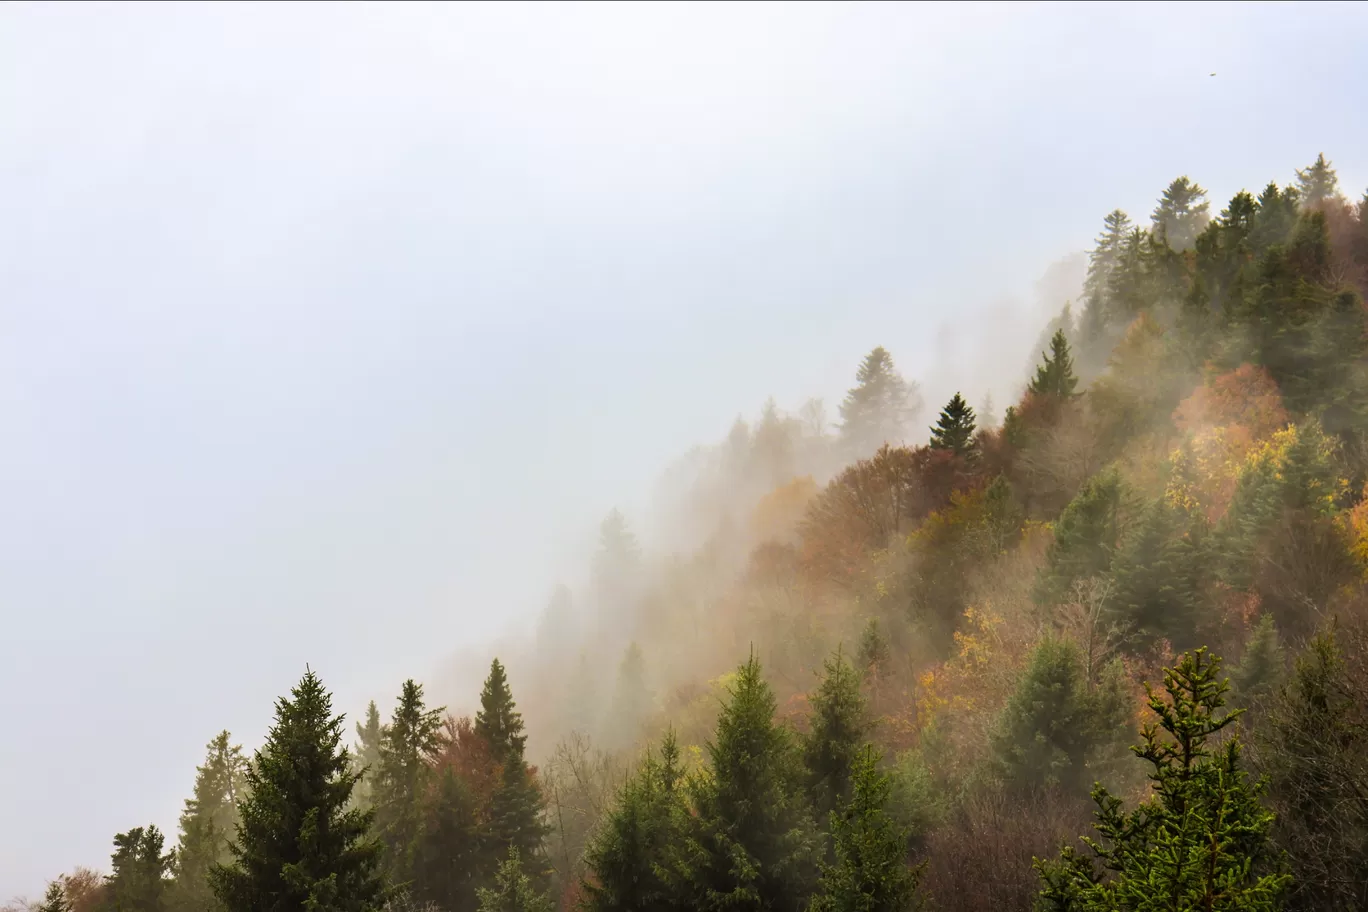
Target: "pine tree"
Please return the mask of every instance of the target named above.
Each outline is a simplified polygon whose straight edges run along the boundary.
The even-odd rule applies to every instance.
[[[957,391],[941,412],[935,425],[931,430],[930,448],[951,451],[960,456],[971,457],[976,454],[976,444],[974,434],[976,429],[974,412]]]
[[[364,723],[358,722],[355,727],[357,738],[353,755],[354,763],[354,772],[360,776],[353,792],[353,805],[363,810],[374,808],[374,784],[380,768],[380,749],[383,736],[383,728],[376,703],[372,700],[368,705]]]
[[[991,392],[986,392],[977,413],[978,422],[980,426],[986,429],[990,429],[997,426],[998,420],[995,409],[994,400]]]
[[[682,903],[691,908],[748,908],[801,912],[815,883],[818,837],[800,789],[801,767],[790,732],[774,720],[776,704],[773,692],[763,678],[758,660],[753,656],[740,668],[717,722],[714,738],[707,746],[710,774],[693,781],[692,796],[696,814],[689,834],[672,848],[668,882]]]
[[[1337,174],[1322,152],[1313,164],[1304,169],[1297,169],[1298,188],[1301,201],[1308,207],[1315,208],[1325,201],[1337,198],[1339,194]]]
[[[857,457],[865,457],[886,443],[897,445],[903,441],[909,425],[921,407],[915,384],[907,383],[895,369],[891,355],[883,347],[876,347],[866,356],[857,372],[857,385],[849,391],[839,410],[841,421],[841,437],[851,454]]]
[[[206,761],[197,770],[193,797],[186,800],[180,820],[180,838],[176,856],[176,876],[170,904],[174,909],[197,912],[218,907],[209,885],[209,872],[212,866],[226,861],[229,856],[228,846],[239,821],[239,804],[244,796],[248,763],[240,746],[231,744],[231,735],[225,730],[208,743]]]
[[[813,912],[909,912],[918,906],[917,891],[921,869],[908,866],[908,833],[893,820],[885,810],[890,790],[889,777],[878,771],[879,755],[872,746],[866,746],[857,754],[852,772],[853,794],[840,811],[831,813],[831,828],[836,863],[824,866],[817,894],[808,908]]]
[[[1187,533],[1184,520],[1177,509],[1160,499],[1151,504],[1141,516],[1136,528],[1123,545],[1113,565],[1115,589],[1111,603],[1125,625],[1140,635],[1152,639],[1165,638],[1179,650],[1194,646],[1199,599],[1201,554]]]
[[[156,825],[136,828],[114,837],[115,851],[111,858],[111,873],[107,880],[109,905],[116,912],[163,912],[167,907],[166,901],[173,854],[163,853],[164,837]]]
[[[876,673],[885,667],[890,656],[890,649],[876,618],[870,618],[863,629],[857,656],[857,666],[862,674]]]
[[[654,707],[654,696],[647,681],[644,656],[638,644],[633,641],[626,651],[619,667],[618,678],[609,718],[605,728],[610,749],[630,746],[638,735],[642,724],[649,716]]]
[[[449,765],[433,776],[422,806],[421,826],[412,856],[412,894],[449,912],[464,912],[475,909],[477,902],[476,891],[482,864],[477,799],[467,784]]]
[[[504,667],[496,657],[492,663],[481,694],[481,708],[475,718],[475,730],[489,746],[495,760],[500,764],[523,761],[526,739],[521,713],[516,710]]]
[[[317,676],[309,670],[290,695],[277,701],[275,722],[247,773],[247,796],[240,806],[241,822],[231,848],[232,864],[214,866],[210,876],[215,895],[230,912],[285,912],[304,908],[316,912],[372,912],[382,906],[387,892],[379,871],[383,845],[368,836],[372,813],[348,808],[351,792],[357,780],[347,748],[342,746],[343,719],[332,715],[331,698]]]
[[[1089,253],[1089,263],[1085,286],[1086,305],[1080,325],[1080,332],[1086,345],[1098,350],[1103,361],[1110,346],[1106,344],[1106,335],[1113,318],[1113,308],[1109,299],[1112,277],[1120,261],[1125,240],[1131,234],[1132,225],[1127,214],[1120,210],[1114,210],[1105,217],[1103,230],[1096,240],[1094,249]]]
[[[1050,351],[1042,354],[1043,360],[1029,386],[1029,390],[1033,395],[1051,397],[1060,401],[1065,401],[1073,397],[1078,383],[1078,378],[1075,372],[1067,338],[1062,330],[1057,330],[1050,341]]]
[[[493,888],[482,888],[478,890],[479,912],[552,912],[553,904],[548,896],[537,889],[532,880],[523,870],[519,851],[515,848],[510,850],[506,860],[499,865]]]
[[[1152,215],[1154,233],[1175,250],[1180,251],[1190,249],[1209,222],[1209,205],[1206,201],[1206,191],[1186,176],[1181,176],[1173,181],[1163,193]]]
[[[1233,912],[1275,912],[1290,881],[1286,875],[1266,872],[1273,859],[1268,837],[1274,816],[1259,803],[1263,785],[1250,783],[1241,763],[1241,743],[1237,737],[1217,738],[1239,713],[1221,714],[1228,683],[1218,678],[1219,662],[1202,650],[1183,655],[1165,674],[1166,699],[1150,689],[1148,702],[1159,723],[1147,725],[1135,754],[1152,767],[1153,796],[1131,812],[1122,811],[1122,802],[1099,784],[1093,791],[1100,840],[1085,839],[1088,855],[1066,847],[1058,860],[1036,863],[1044,883],[1037,909],[1053,912],[1155,912],[1159,910],[1229,910]]]
[[[1269,614],[1263,614],[1251,632],[1239,664],[1232,669],[1231,680],[1233,693],[1241,706],[1247,709],[1260,703],[1274,694],[1281,683],[1284,672],[1284,657],[1273,616]]]
[[[1118,515],[1124,486],[1116,472],[1105,472],[1090,479],[1063,511],[1054,528],[1054,539],[1047,550],[1047,566],[1041,570],[1035,591],[1035,597],[1040,604],[1056,604],[1066,597],[1075,581],[1102,574],[1108,571],[1117,546],[1119,532]]]
[[[375,829],[387,848],[386,859],[391,881],[398,885],[411,880],[412,854],[415,850],[421,824],[421,800],[426,792],[433,759],[442,744],[440,733],[442,708],[428,710],[425,706],[422,687],[411,679],[404,682],[398,702],[390,722],[382,731],[379,768],[374,781]]]
[[[683,834],[688,811],[684,801],[684,778],[677,741],[671,730],[662,742],[658,759],[649,754],[636,774],[622,787],[615,804],[591,840],[583,856],[590,876],[582,884],[585,912],[635,912],[648,909],[658,912],[684,908],[662,874],[671,847]]]
[[[500,779],[491,801],[490,818],[483,838],[489,860],[505,858],[510,850],[517,850],[522,861],[530,865],[537,859],[547,828],[542,818],[544,800],[524,756],[526,738],[521,715],[516,709],[503,665],[495,658],[481,695],[481,708],[475,718],[475,731],[489,746],[493,758],[501,766]],[[539,870],[533,873],[541,880],[543,873]]]
[[[803,741],[803,759],[807,772],[809,793],[820,820],[843,805],[849,799],[851,778],[854,761],[871,727],[858,674],[839,651],[824,661],[824,675],[816,692],[811,695],[811,732]]]
[[[62,882],[58,880],[49,883],[42,901],[32,908],[33,912],[72,912],[73,907],[67,898]]]

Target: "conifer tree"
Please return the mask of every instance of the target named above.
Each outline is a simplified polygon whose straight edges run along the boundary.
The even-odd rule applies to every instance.
[[[610,715],[606,727],[610,747],[625,747],[631,745],[636,738],[642,724],[650,714],[654,706],[654,696],[646,679],[646,670],[644,656],[640,647],[636,642],[631,642],[619,667],[618,678]]]
[[[380,768],[380,751],[383,734],[383,727],[376,703],[372,700],[368,705],[364,722],[358,722],[355,727],[357,738],[353,755],[355,771],[360,777],[353,791],[353,804],[362,810],[374,808],[374,783]]]
[[[198,912],[218,908],[208,881],[210,868],[228,859],[228,843],[235,832],[239,819],[238,805],[243,798],[246,785],[247,761],[240,746],[232,745],[230,733],[223,731],[208,744],[206,760],[197,770],[193,797],[186,800],[180,820],[180,837],[175,866],[176,872],[171,904],[174,909]]]
[[[903,441],[909,425],[921,407],[915,384],[908,383],[895,369],[891,355],[883,347],[876,347],[866,356],[857,372],[857,385],[850,390],[839,408],[841,420],[841,437],[851,454],[857,457],[865,457],[886,443],[897,445]]]
[[[277,701],[275,722],[247,773],[247,796],[240,806],[241,820],[231,849],[232,864],[214,866],[209,877],[215,894],[229,912],[282,912],[305,909],[315,912],[373,912],[382,906],[387,894],[379,869],[382,845],[368,836],[372,813],[348,808],[356,778],[347,748],[343,747],[343,719],[332,715],[331,697],[313,671],[308,671],[288,696]]]
[[[533,881],[523,869],[521,855],[514,847],[497,869],[494,888],[479,888],[479,912],[552,912],[553,904],[546,894],[538,890]]]
[[[1299,195],[1303,204],[1313,208],[1328,200],[1336,198],[1339,194],[1337,174],[1322,152],[1310,166],[1296,171]]]
[[[508,682],[505,668],[496,657],[492,663],[481,694],[481,708],[475,716],[475,731],[488,744],[494,758],[500,764],[512,761],[523,762],[526,738],[521,714],[517,711]]]
[[[422,810],[421,801],[426,792],[432,760],[442,744],[440,733],[442,708],[429,710],[425,706],[422,687],[411,679],[404,682],[399,699],[389,724],[382,729],[379,768],[374,781],[375,828],[386,847],[387,864],[392,882],[402,885],[411,879],[412,857],[420,831]]]
[[[810,795],[819,820],[844,805],[850,796],[850,785],[854,761],[871,727],[858,674],[839,651],[824,661],[824,674],[818,689],[810,698],[811,714],[810,718],[811,730],[802,745]]]
[[[1218,677],[1219,663],[1202,649],[1181,656],[1174,668],[1165,671],[1165,697],[1150,690],[1148,702],[1159,723],[1147,725],[1135,754],[1151,766],[1152,797],[1130,812],[1100,784],[1093,791],[1100,840],[1085,838],[1086,854],[1067,846],[1057,861],[1036,862],[1044,883],[1037,908],[1049,912],[1145,912],[1166,910],[1229,910],[1233,912],[1275,912],[1290,881],[1286,875],[1268,872],[1273,859],[1268,837],[1274,816],[1261,805],[1262,784],[1250,782],[1242,764],[1239,737],[1217,738],[1239,713],[1221,713],[1228,684]]]
[[[624,785],[612,810],[594,835],[585,851],[585,862],[591,876],[582,883],[585,912],[632,912],[647,909],[663,912],[684,908],[662,874],[672,846],[684,831],[688,811],[684,801],[684,778],[678,744],[672,731],[666,734],[657,757],[649,754],[636,774]]]
[[[668,868],[670,887],[688,908],[749,908],[801,912],[815,883],[818,837],[799,785],[802,771],[791,733],[774,719],[776,704],[773,692],[763,678],[758,659],[753,655],[741,666],[717,722],[714,739],[706,745],[710,774],[693,781],[692,796],[696,812],[689,835],[675,843]]]
[[[412,895],[450,912],[468,912],[477,906],[476,892],[482,865],[477,799],[466,782],[448,765],[433,776],[423,803],[421,823],[412,858]]]
[[[35,912],[72,912],[72,905],[67,898],[62,882],[59,880],[50,882],[47,886],[43,900],[31,909]]]
[[[1028,388],[1032,394],[1050,397],[1060,401],[1065,401],[1073,397],[1078,383],[1067,338],[1062,330],[1057,330],[1050,341],[1050,351],[1042,354],[1043,360]]]
[[[140,827],[114,837],[115,851],[111,858],[111,873],[107,880],[109,905],[116,912],[163,912],[167,907],[166,901],[173,854],[163,853],[164,837],[156,825]]]
[[[883,668],[888,661],[890,654],[889,645],[882,632],[877,618],[870,618],[863,629],[857,656],[857,667],[862,674],[869,674]]]
[[[1188,535],[1180,511],[1161,499],[1151,504],[1141,516],[1134,531],[1120,549],[1113,566],[1115,589],[1112,604],[1123,622],[1139,635],[1152,639],[1165,638],[1179,650],[1195,645],[1200,579],[1200,552]]]
[[[1206,191],[1186,176],[1181,176],[1173,181],[1163,193],[1152,216],[1154,232],[1175,250],[1182,251],[1192,247],[1197,237],[1206,227],[1209,221],[1209,205],[1206,201]]]
[[[510,850],[517,850],[521,864],[533,865],[538,856],[547,828],[542,818],[544,800],[524,756],[526,737],[521,714],[517,711],[503,665],[495,658],[481,694],[481,708],[475,719],[475,730],[489,746],[493,758],[500,766],[500,779],[491,801],[490,816],[484,839],[491,862],[506,857]],[[540,879],[543,872],[535,870],[533,875]]]
[[[1035,592],[1036,600],[1043,604],[1057,603],[1065,597],[1075,581],[1108,572],[1117,546],[1119,532],[1118,515],[1124,486],[1116,472],[1105,472],[1090,479],[1063,511],[1054,528],[1054,539],[1047,550],[1047,565],[1040,573]]]
[[[1105,217],[1103,230],[1096,240],[1094,249],[1089,253],[1089,263],[1085,285],[1086,307],[1079,327],[1084,341],[1095,348],[1106,348],[1103,341],[1112,319],[1113,310],[1109,298],[1113,274],[1120,261],[1125,240],[1132,233],[1132,225],[1127,213],[1116,209]]]
[[[993,398],[991,391],[985,393],[977,413],[978,424],[985,429],[990,429],[998,425],[998,421]]]
[[[1284,655],[1272,614],[1263,614],[1250,635],[1239,663],[1231,671],[1232,691],[1240,706],[1248,709],[1272,696],[1280,685],[1284,674]]]
[[[916,893],[921,871],[908,865],[908,833],[893,820],[885,810],[890,790],[889,777],[878,770],[879,755],[872,746],[865,746],[856,757],[852,773],[853,793],[839,812],[831,812],[831,825],[835,863],[823,866],[818,892],[808,908],[813,912],[909,912],[919,906]]]
[[[948,450],[960,456],[971,457],[975,454],[976,446],[974,435],[976,427],[974,411],[957,391],[939,415],[936,425],[932,427],[930,445],[932,449]]]

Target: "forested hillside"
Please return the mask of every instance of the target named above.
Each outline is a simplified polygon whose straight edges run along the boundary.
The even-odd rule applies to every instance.
[[[1359,910],[1368,908],[1368,344],[1368,196],[1349,202],[1323,155],[1288,182],[1237,194],[1213,216],[1204,189],[1185,176],[1171,182],[1143,223],[1118,210],[1104,216],[1080,301],[1061,301],[1019,399],[995,416],[980,389],[928,404],[883,347],[865,355],[848,395],[830,415],[818,401],[786,414],[775,403],[678,467],[672,521],[696,547],[670,554],[644,549],[619,511],[605,518],[588,589],[555,592],[534,636],[493,661],[473,716],[449,714],[414,681],[396,682],[397,697],[345,719],[312,671],[278,704],[267,743],[245,752],[226,731],[212,740],[175,836],[148,825],[115,835],[107,875],[83,869],[55,879],[39,910],[510,910],[1050,910]]]

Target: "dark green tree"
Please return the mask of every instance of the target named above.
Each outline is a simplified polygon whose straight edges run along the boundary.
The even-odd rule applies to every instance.
[[[1315,208],[1326,201],[1339,197],[1338,181],[1337,174],[1322,152],[1310,166],[1296,171],[1299,195],[1304,205]]]
[[[1218,677],[1219,662],[1202,650],[1183,655],[1165,674],[1165,698],[1151,690],[1148,702],[1159,723],[1147,725],[1135,754],[1151,766],[1152,797],[1130,812],[1100,784],[1093,790],[1099,840],[1085,838],[1086,854],[1066,846],[1058,860],[1036,863],[1044,881],[1037,908],[1051,912],[1141,912],[1215,910],[1230,912],[1272,912],[1279,909],[1290,877],[1268,871],[1275,859],[1268,839],[1274,816],[1260,804],[1261,784],[1251,783],[1242,767],[1240,739],[1219,736],[1239,713],[1221,713],[1228,684]]]
[[[1074,396],[1078,381],[1073,365],[1069,344],[1063,330],[1058,330],[1050,340],[1050,351],[1042,353],[1043,360],[1029,386],[1029,391],[1035,395],[1049,397],[1059,401],[1066,401]]]
[[[951,451],[960,456],[972,457],[976,450],[974,435],[976,427],[974,412],[957,391],[938,416],[937,424],[931,428],[930,448]]]
[[[480,888],[478,892],[479,902],[479,912],[552,912],[553,904],[548,896],[537,888],[532,877],[523,871],[521,856],[514,847],[498,868],[493,888]]]
[[[67,899],[62,881],[51,881],[45,891],[44,899],[32,908],[32,912],[72,912],[73,906]]]
[[[481,849],[477,799],[466,782],[449,766],[445,766],[432,776],[422,808],[421,825],[412,856],[412,895],[449,912],[467,912],[477,907],[476,891],[482,870]]]
[[[774,719],[776,704],[773,692],[763,678],[759,661],[753,656],[741,667],[717,722],[714,739],[707,744],[708,774],[693,781],[691,791],[695,812],[688,835],[673,846],[667,881],[680,901],[693,910],[743,908],[801,912],[816,881],[819,838],[801,789],[802,766],[791,733]]]
[[[504,666],[496,657],[492,663],[481,694],[481,708],[475,716],[475,731],[488,745],[495,760],[501,764],[510,761],[523,762],[526,741],[522,716],[516,709]]]
[[[1197,237],[1206,227],[1209,222],[1209,206],[1206,200],[1206,191],[1185,175],[1174,180],[1163,193],[1152,216],[1153,231],[1175,250],[1182,251],[1192,247]]]
[[[818,688],[810,697],[810,732],[802,742],[803,759],[807,772],[809,794],[820,819],[844,805],[850,797],[851,778],[854,761],[872,726],[860,686],[860,676],[839,651],[824,661],[824,673]]]
[[[544,799],[524,756],[526,739],[522,717],[516,708],[503,666],[496,657],[492,662],[481,696],[481,708],[475,718],[475,732],[488,744],[493,758],[500,765],[500,778],[491,801],[489,821],[483,836],[487,857],[493,864],[508,856],[510,850],[517,850],[522,864],[536,865],[533,875],[540,881],[544,873],[539,858],[542,842],[548,830],[543,820]]]
[[[356,773],[360,775],[352,797],[353,803],[362,810],[374,808],[374,780],[379,773],[381,743],[383,736],[383,727],[376,703],[372,700],[368,705],[364,722],[358,722],[355,727],[357,736],[353,758]]]
[[[1187,520],[1177,508],[1160,499],[1152,503],[1145,509],[1116,556],[1113,566],[1114,592],[1110,603],[1118,621],[1137,635],[1151,640],[1166,639],[1178,649],[1188,649],[1195,645],[1200,583],[1201,553],[1189,533]]]
[[[864,359],[856,374],[857,385],[849,391],[839,408],[842,440],[851,454],[857,457],[866,457],[887,442],[896,445],[904,439],[908,428],[921,406],[916,386],[908,382],[897,372],[890,354],[883,347],[876,347]]]
[[[421,827],[422,801],[426,793],[434,757],[442,746],[441,729],[442,708],[428,710],[425,705],[422,686],[411,679],[405,681],[390,723],[382,729],[378,772],[374,779],[375,829],[386,847],[386,861],[391,881],[403,885],[412,879],[412,858]]]
[[[1272,614],[1263,614],[1250,634],[1240,661],[1231,671],[1232,694],[1241,707],[1248,709],[1264,701],[1274,694],[1282,683],[1285,667],[1284,653]]]
[[[918,906],[917,891],[921,870],[908,865],[908,832],[894,821],[885,809],[890,793],[890,778],[878,770],[879,755],[872,746],[865,746],[855,758],[852,776],[852,795],[839,812],[832,812],[830,825],[834,847],[835,863],[823,866],[818,890],[809,907],[812,912],[908,912]]]
[[[662,743],[658,758],[649,754],[638,771],[622,788],[616,802],[586,848],[585,861],[590,876],[582,882],[584,912],[634,912],[648,909],[660,912],[684,908],[662,874],[671,848],[685,831],[688,812],[684,798],[684,778],[678,746],[673,732],[668,732]]]
[[[163,912],[167,907],[167,896],[173,859],[173,853],[163,853],[164,837],[156,826],[138,827],[114,837],[115,851],[111,858],[111,873],[107,880],[107,907],[115,912]]]
[[[380,871],[382,844],[369,836],[371,813],[349,808],[351,792],[357,780],[348,751],[343,745],[343,718],[332,714],[331,697],[313,671],[308,671],[288,697],[277,700],[275,721],[262,748],[257,752],[247,775],[247,796],[240,806],[241,820],[231,850],[232,864],[214,866],[209,877],[216,896],[230,912],[372,912],[382,907],[387,893]]]
[[[213,865],[226,861],[229,856],[229,842],[235,832],[239,819],[239,804],[244,797],[248,764],[241,747],[231,743],[231,735],[224,730],[208,744],[205,763],[197,769],[193,797],[186,800],[180,819],[180,836],[175,865],[175,882],[171,891],[170,905],[173,909],[197,912],[219,908],[209,885],[209,872]]]
[[[1119,514],[1123,493],[1123,484],[1118,474],[1110,471],[1092,477],[1062,512],[1054,528],[1054,539],[1047,550],[1047,565],[1041,570],[1035,590],[1035,597],[1042,604],[1056,604],[1066,597],[1075,581],[1109,572],[1119,539]]]

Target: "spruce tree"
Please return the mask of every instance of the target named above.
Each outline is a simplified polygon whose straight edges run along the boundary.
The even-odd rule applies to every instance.
[[[685,909],[663,875],[671,848],[684,832],[688,810],[684,802],[683,779],[679,749],[673,732],[668,732],[662,743],[658,758],[649,754],[636,774],[621,789],[616,802],[586,848],[584,858],[590,876],[582,882],[584,912],[635,912],[648,909],[663,912]]]
[[[368,705],[364,722],[358,722],[355,727],[357,738],[353,755],[354,770],[360,777],[354,790],[352,799],[355,806],[363,810],[374,808],[374,782],[379,772],[380,764],[380,750],[383,733],[383,727],[376,703],[372,700]]]
[[[1113,566],[1115,589],[1111,604],[1123,623],[1139,635],[1154,640],[1165,638],[1179,650],[1195,646],[1201,564],[1200,551],[1192,541],[1179,510],[1161,499],[1149,505],[1121,548]]]
[[[1040,571],[1034,596],[1040,604],[1056,604],[1066,597],[1075,581],[1106,573],[1109,569],[1118,544],[1119,526],[1118,515],[1124,490],[1120,477],[1114,472],[1105,472],[1091,478],[1062,512],[1054,527],[1054,538],[1047,551],[1047,566]]]
[[[853,794],[839,812],[832,812],[830,824],[834,847],[835,863],[824,865],[817,893],[808,908],[813,912],[909,912],[918,906],[916,893],[921,871],[908,865],[908,832],[894,821],[885,810],[890,791],[889,777],[878,770],[879,755],[872,746],[865,746],[856,757],[852,773]]]
[[[522,864],[534,866],[533,875],[540,881],[545,873],[537,861],[543,840],[548,830],[543,820],[544,799],[524,756],[526,737],[521,715],[516,708],[503,666],[496,657],[493,661],[481,695],[481,708],[475,718],[475,730],[489,746],[493,758],[500,766],[499,782],[492,797],[488,823],[483,838],[486,849],[486,858],[493,866],[513,849],[518,852]]]
[[[1322,152],[1313,164],[1304,169],[1297,169],[1296,173],[1300,198],[1303,204],[1313,208],[1328,200],[1339,197],[1337,174]]]
[[[1154,232],[1175,250],[1182,251],[1192,247],[1197,237],[1206,227],[1209,221],[1209,205],[1206,201],[1206,191],[1186,176],[1181,176],[1173,181],[1163,193],[1152,216]]]
[[[108,901],[114,912],[163,912],[167,907],[167,895],[173,857],[173,853],[163,853],[164,837],[156,826],[138,827],[114,837],[115,851],[111,858],[111,873],[107,879]]]
[[[1057,330],[1050,341],[1050,351],[1042,353],[1043,360],[1029,386],[1029,391],[1034,395],[1052,398],[1059,401],[1065,401],[1073,397],[1078,383],[1067,338],[1062,330]]]
[[[885,667],[890,657],[890,648],[876,618],[869,618],[863,630],[857,656],[857,667],[862,674],[876,673]]]
[[[763,678],[758,659],[753,655],[741,666],[717,722],[714,739],[706,745],[710,774],[693,781],[693,803],[696,810],[689,835],[673,846],[669,883],[678,896],[691,908],[749,908],[801,912],[815,883],[818,837],[801,790],[801,766],[791,733],[774,719],[776,704],[773,692]]]
[[[960,456],[973,457],[977,446],[973,436],[976,428],[974,411],[957,391],[939,415],[936,425],[932,427],[930,445],[931,449],[948,450]]]
[[[209,872],[212,866],[227,861],[229,840],[233,837],[239,820],[239,804],[244,797],[248,764],[241,747],[231,743],[231,735],[224,730],[208,744],[205,762],[197,770],[193,797],[186,800],[180,820],[180,838],[175,862],[176,876],[170,904],[173,909],[197,912],[218,907],[209,885]]]
[[[633,641],[628,647],[619,666],[617,682],[610,712],[605,727],[609,748],[622,748],[630,746],[638,736],[641,727],[654,708],[654,696],[647,681],[644,656],[639,645]]]
[[[496,874],[494,888],[479,888],[479,912],[552,912],[553,904],[546,894],[538,890],[531,877],[523,871],[522,862],[518,849],[510,849],[508,856],[499,866]]]
[[[908,383],[896,370],[891,356],[883,347],[876,347],[864,359],[856,374],[857,385],[849,391],[839,408],[841,438],[852,456],[866,457],[885,443],[896,445],[902,442],[911,421],[921,406],[915,384]]]
[[[468,784],[448,765],[435,774],[423,802],[421,824],[412,857],[412,894],[449,912],[468,912],[477,906],[476,890],[482,868],[478,803]]]
[[[816,692],[811,695],[810,733],[803,741],[803,759],[807,772],[809,793],[820,820],[843,805],[849,799],[851,778],[854,761],[871,727],[858,674],[839,651],[824,661],[824,675]]]
[[[247,796],[240,806],[241,820],[231,850],[232,864],[214,866],[210,876],[215,895],[230,912],[373,912],[383,905],[387,892],[379,869],[383,845],[368,835],[372,813],[348,808],[357,773],[353,772],[348,750],[342,746],[344,719],[332,715],[331,697],[313,672],[309,670],[288,697],[277,700],[275,722],[247,773]]]
[[[1273,695],[1281,684],[1284,673],[1284,655],[1273,616],[1269,614],[1263,614],[1248,637],[1240,662],[1231,671],[1232,692],[1239,705],[1247,709],[1260,703]]]
[[[404,682],[399,699],[390,722],[383,730],[380,746],[379,769],[374,781],[375,829],[386,847],[386,857],[390,878],[397,885],[411,880],[412,857],[421,825],[421,800],[425,794],[432,762],[442,743],[440,733],[442,708],[428,710],[425,706],[422,687],[411,679]]]
[[[504,666],[496,657],[492,663],[481,694],[481,708],[475,716],[475,732],[487,743],[496,762],[502,764],[512,761],[523,762],[526,739],[522,717],[516,709]]]
[[[1036,862],[1044,883],[1037,908],[1051,912],[1178,912],[1182,910],[1228,910],[1232,912],[1272,912],[1279,909],[1290,878],[1268,871],[1275,860],[1268,839],[1274,816],[1260,804],[1262,783],[1250,783],[1242,763],[1239,737],[1219,737],[1239,713],[1222,713],[1227,683],[1218,677],[1219,663],[1202,649],[1182,656],[1173,668],[1165,671],[1164,697],[1150,689],[1148,703],[1159,724],[1147,724],[1135,754],[1150,765],[1153,796],[1130,812],[1100,784],[1093,790],[1099,840],[1085,838],[1086,854],[1066,847],[1057,861]]]
[[[62,881],[51,881],[47,886],[43,900],[32,908],[33,912],[72,912],[73,906],[67,898]]]

